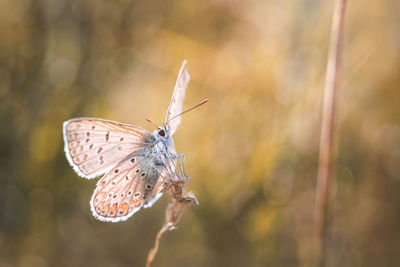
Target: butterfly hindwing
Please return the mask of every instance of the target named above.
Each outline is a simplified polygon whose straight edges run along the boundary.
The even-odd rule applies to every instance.
[[[155,169],[151,160],[145,156],[134,154],[127,157],[108,172],[100,179],[95,190],[90,203],[93,215],[98,219],[103,221],[114,222],[123,221],[127,219],[131,216],[143,206],[145,207],[150,206],[160,197],[163,184],[162,179],[159,172]]]

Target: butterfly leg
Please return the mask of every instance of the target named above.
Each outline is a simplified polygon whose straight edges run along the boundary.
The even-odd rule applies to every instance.
[[[165,172],[167,175],[168,176],[172,175],[175,171],[177,166],[175,160],[168,151],[165,151],[165,155],[158,157],[154,159],[155,163],[155,165],[162,168],[162,170],[161,171],[157,170],[157,171],[161,176],[161,172]]]
[[[182,169],[183,175],[187,178],[189,178],[185,171],[184,161],[185,159],[185,154],[183,153],[179,153],[181,154],[176,154],[176,156],[178,159],[179,164],[181,171]]]
[[[172,162],[174,162],[175,171],[178,166],[176,165],[175,160],[178,160],[179,170],[180,173],[178,174],[182,175],[186,176],[186,175],[181,163],[181,155],[184,155],[182,154],[170,154],[170,157],[169,157]]]

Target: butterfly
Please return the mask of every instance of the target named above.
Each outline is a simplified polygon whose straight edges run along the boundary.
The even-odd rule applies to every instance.
[[[111,222],[125,221],[141,208],[151,207],[161,196],[166,189],[166,179],[175,175],[176,170],[183,172],[185,177],[184,162],[184,155],[176,153],[172,137],[181,122],[181,115],[206,102],[207,99],[189,110],[182,112],[182,106],[187,86],[190,79],[185,60],[179,72],[169,107],[166,114],[165,123],[152,133],[140,127],[96,118],[76,118],[63,122],[64,148],[68,161],[77,174],[85,178],[94,178],[104,174],[97,184],[90,202],[91,211],[94,217],[102,221]]]

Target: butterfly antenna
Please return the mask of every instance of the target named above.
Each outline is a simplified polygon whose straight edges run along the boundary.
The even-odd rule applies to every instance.
[[[202,105],[207,102],[208,102],[208,99],[205,99],[198,104],[193,107],[186,110],[170,119],[167,123],[172,120],[192,110]]]
[[[153,125],[153,127],[154,125],[156,129],[158,129],[160,128],[149,119],[147,117],[145,120],[149,123]]]

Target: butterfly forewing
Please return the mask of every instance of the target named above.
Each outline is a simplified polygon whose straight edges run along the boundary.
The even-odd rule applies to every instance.
[[[182,112],[182,106],[185,95],[186,90],[188,83],[190,80],[190,76],[186,68],[186,59],[183,63],[179,73],[177,79],[174,90],[169,107],[167,112],[165,121],[169,129],[171,137],[174,134],[178,127],[181,122],[181,116],[173,118],[178,115]],[[175,118],[172,120],[170,119]]]
[[[151,145],[152,137],[151,133],[139,127],[98,119],[84,118],[86,119],[73,119],[65,122],[63,130],[65,145],[65,150],[69,163],[73,166],[75,171],[81,176],[88,178],[92,178],[104,173],[120,161],[127,156],[144,147]]]
[[[91,204],[92,213],[97,218],[103,221],[116,222],[126,220],[144,205],[145,207],[150,206],[160,197],[163,184],[161,176],[154,168],[151,161],[144,156],[133,154],[122,161],[115,167],[110,170],[104,177],[100,179],[92,197]]]

